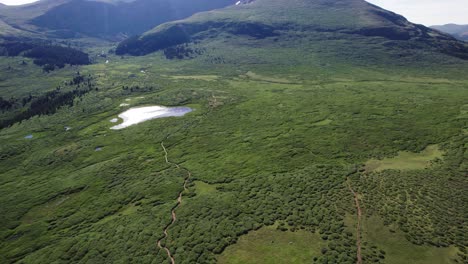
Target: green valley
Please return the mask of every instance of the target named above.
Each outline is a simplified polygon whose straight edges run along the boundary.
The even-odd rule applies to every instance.
[[[430,264],[467,263],[468,151],[466,104],[468,100],[468,45],[442,33],[409,22],[400,16],[359,0],[257,0],[197,14],[187,19],[167,23],[120,43],[104,40],[97,42],[70,39],[75,48],[89,55],[90,63],[83,65],[65,65],[48,72],[23,55],[0,57],[0,120],[6,124],[0,131],[0,263],[389,263],[426,263]],[[178,116],[161,116],[117,130],[110,129],[126,120],[118,116],[127,110],[146,106],[187,107],[194,111]]]

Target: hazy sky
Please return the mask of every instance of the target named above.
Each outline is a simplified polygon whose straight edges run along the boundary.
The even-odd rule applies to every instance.
[[[462,24],[468,24],[468,0],[366,0],[369,2],[402,15],[412,22],[427,25],[434,25],[451,23]]]
[[[431,25],[452,23],[463,24],[468,24],[468,0],[369,0],[367,1],[405,16],[412,22],[418,23],[430,26]],[[0,3],[4,3],[8,5],[16,5],[34,2],[37,0],[0,0]]]

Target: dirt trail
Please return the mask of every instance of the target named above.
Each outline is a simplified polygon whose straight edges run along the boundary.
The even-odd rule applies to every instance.
[[[166,251],[167,255],[170,259],[172,264],[175,264],[175,259],[168,247],[162,245],[162,241],[168,237],[168,231],[171,226],[175,223],[177,219],[176,215],[176,211],[181,205],[184,191],[188,191],[187,185],[193,174],[188,170],[180,166],[179,164],[171,162],[168,157],[168,151],[164,145],[164,140],[161,145],[165,155],[165,161],[166,163],[176,167],[178,169],[185,171],[187,175],[184,180],[183,186],[183,190],[179,194],[177,200],[177,204],[172,208],[171,213],[172,221],[164,228],[163,235],[157,242],[157,246],[161,249]],[[206,113],[202,115],[202,119],[206,118],[214,109],[219,107],[223,105],[213,94],[209,100],[209,109]],[[164,139],[168,139],[171,135],[181,131],[187,129],[195,124],[200,122],[200,119],[194,121],[186,123],[184,126],[172,133],[166,135]]]
[[[357,238],[356,242],[357,250],[357,260],[356,264],[362,264],[362,259],[361,238],[361,227],[362,211],[359,200],[358,193],[355,192],[352,187],[350,183],[350,179],[348,177],[347,180],[347,185],[349,189],[352,193],[354,197],[355,205],[356,206],[358,219],[357,220],[356,234]]]
[[[192,175],[191,172],[185,169],[181,168],[179,164],[169,161],[168,156],[168,152],[166,148],[165,147],[163,142],[161,142],[161,145],[164,151],[165,155],[165,159],[166,163],[174,166],[179,169],[184,170],[187,174],[186,178],[184,180],[183,189],[179,194],[177,200],[177,204],[172,208],[171,213],[172,220],[171,221],[165,228],[163,232],[164,236],[157,241],[157,244],[159,248],[165,250],[167,254],[170,259],[172,264],[175,264],[175,260],[172,254],[169,249],[165,246],[162,246],[162,241],[168,237],[168,232],[169,228],[177,221],[176,212],[177,208],[181,206],[182,200],[183,192],[188,190],[187,185]]]

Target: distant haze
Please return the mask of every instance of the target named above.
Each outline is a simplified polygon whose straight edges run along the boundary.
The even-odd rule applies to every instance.
[[[449,1],[431,0],[367,0],[369,2],[404,16],[412,22],[423,24],[428,26],[433,25],[438,25],[451,23],[462,24],[468,24],[468,7],[467,0],[447,0]],[[9,5],[19,5],[35,2],[38,0],[0,0],[0,2]]]
[[[462,24],[468,24],[468,4],[467,0],[449,0],[445,1],[437,0],[366,0],[369,2],[404,16],[412,22],[427,25],[425,26],[438,25],[451,23]]]

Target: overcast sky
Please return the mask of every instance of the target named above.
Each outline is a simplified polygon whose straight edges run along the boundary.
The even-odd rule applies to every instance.
[[[468,0],[369,0],[367,1],[405,16],[412,22],[423,24],[428,26],[433,25],[452,23],[463,24],[468,24]],[[16,5],[34,2],[37,0],[0,0],[0,3],[4,3],[8,5]]]

